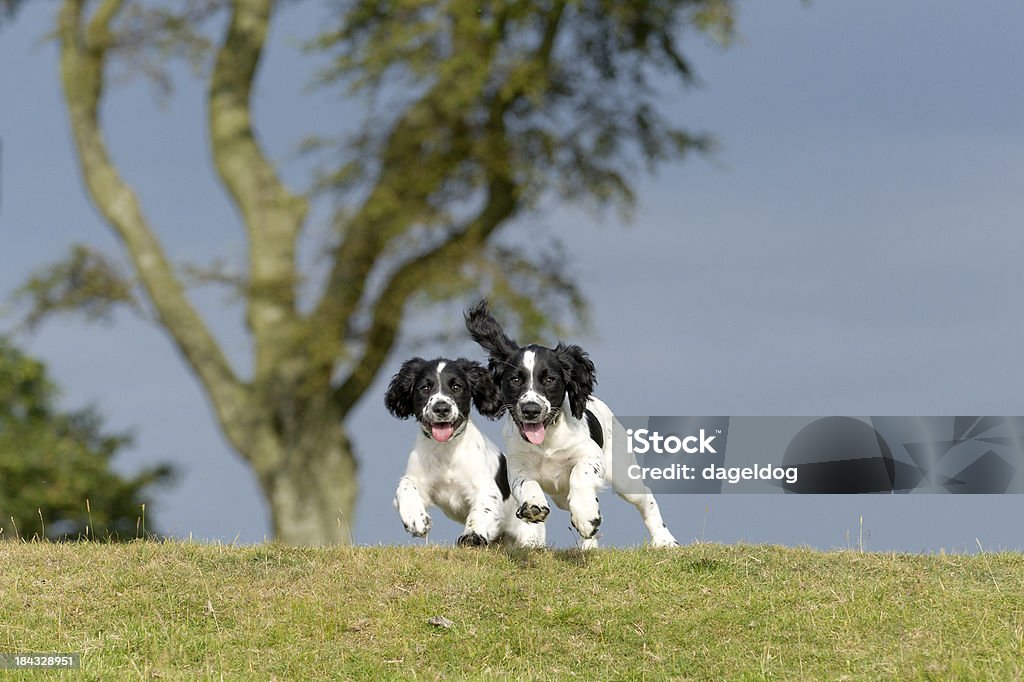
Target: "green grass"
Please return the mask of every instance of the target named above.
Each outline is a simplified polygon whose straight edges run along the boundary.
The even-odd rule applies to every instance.
[[[298,549],[269,545],[250,547],[144,542],[123,545],[0,543],[0,650],[82,653],[80,672],[32,672],[32,678],[151,679],[470,678],[597,679],[1020,679],[1024,673],[1024,555],[933,556],[816,551],[763,546],[696,545],[676,550],[626,550],[518,552],[431,547]],[[427,624],[434,615],[452,620],[449,630]],[[0,679],[25,674],[0,671]]]

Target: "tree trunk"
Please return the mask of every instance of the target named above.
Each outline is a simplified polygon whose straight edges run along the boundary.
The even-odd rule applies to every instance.
[[[291,445],[264,445],[262,449],[276,449],[277,452],[262,452],[259,458],[279,463],[260,475],[260,482],[270,506],[274,537],[285,544],[309,546],[351,544],[353,540],[354,512],[358,486],[357,467],[348,438],[340,425],[334,425],[324,436],[315,439],[305,438],[302,442]]]

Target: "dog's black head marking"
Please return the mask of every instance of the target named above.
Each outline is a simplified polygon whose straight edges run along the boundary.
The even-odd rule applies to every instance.
[[[480,301],[466,312],[466,325],[473,339],[489,353],[488,365],[500,395],[499,407],[491,413],[481,410],[485,416],[496,417],[508,410],[519,428],[523,438],[534,444],[542,443],[547,428],[559,417],[563,404],[567,402],[570,413],[577,419],[583,419],[587,401],[592,394],[596,383],[596,370],[587,353],[579,346],[560,343],[553,349],[534,344],[522,348],[507,335],[489,311],[486,301]]]
[[[462,358],[454,360],[439,358],[428,361],[415,356],[404,363],[392,379],[385,396],[385,406],[396,418],[403,419],[415,416],[420,423],[424,434],[440,442],[445,442],[462,433],[470,414],[471,402],[484,415],[496,410],[500,404],[497,389],[488,371],[479,363]]]

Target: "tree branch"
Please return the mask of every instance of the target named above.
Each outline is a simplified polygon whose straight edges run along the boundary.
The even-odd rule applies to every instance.
[[[308,200],[291,193],[283,184],[258,143],[252,126],[251,101],[252,86],[264,48],[274,0],[234,0],[225,37],[217,53],[208,96],[208,112],[213,158],[219,175],[240,212],[248,232],[250,284],[247,318],[256,346],[256,380],[279,369],[283,356],[296,350],[298,330],[296,304],[295,248],[297,239],[308,212]]]
[[[340,243],[334,249],[334,261],[320,300],[311,316],[324,339],[316,345],[326,348],[324,362],[333,363],[337,348],[345,335],[348,322],[357,309],[372,270],[391,240],[415,224],[423,214],[430,211],[429,197],[441,187],[449,172],[458,163],[458,154],[449,149],[447,153],[435,152],[411,164],[409,160],[416,157],[418,141],[424,137],[423,119],[430,114],[435,99],[442,96],[448,86],[439,83],[412,106],[388,137],[382,156],[382,171],[372,190],[363,202]],[[464,126],[461,120],[444,123],[454,128]],[[452,138],[460,137],[456,131]]]
[[[148,224],[135,194],[120,176],[110,158],[101,130],[98,111],[104,84],[105,53],[110,41],[110,25],[120,5],[119,0],[106,0],[89,23],[87,32],[81,33],[85,0],[65,0],[60,15],[59,31],[61,78],[79,162],[89,193],[98,209],[125,246],[142,283],[161,321],[179,350],[196,373],[212,400],[219,416],[230,436],[233,432],[227,427],[236,413],[244,410],[245,390],[201,318],[189,302],[158,240]]]
[[[418,291],[435,276],[455,268],[484,243],[494,230],[514,214],[519,202],[515,185],[505,178],[492,180],[486,205],[467,227],[439,245],[405,263],[393,273],[375,303],[371,324],[365,337],[363,354],[355,363],[349,375],[334,392],[334,399],[341,413],[345,414],[351,409],[373,381],[394,345],[401,323],[405,306],[411,295]]]
[[[428,90],[402,115],[388,135],[381,151],[381,173],[334,252],[334,261],[321,298],[311,318],[323,337],[315,346],[335,350],[343,341],[350,321],[360,305],[369,277],[379,259],[394,239],[412,226],[424,223],[423,217],[437,211],[431,200],[451,179],[459,164],[473,155],[475,139],[468,118],[472,116],[472,106],[488,85],[506,21],[503,11],[492,28],[484,28],[474,10],[451,19],[458,47],[453,51],[462,58],[459,65],[443,64],[436,70],[441,74]],[[324,356],[324,361],[334,364],[335,355]],[[469,53],[474,59],[464,60]]]
[[[110,31],[110,24],[121,8],[123,4],[122,0],[103,0],[86,27],[86,42],[92,47],[104,50],[110,46],[112,39]]]
[[[520,186],[514,181],[504,117],[509,107],[522,93],[523,83],[518,81],[513,91],[501,93],[490,102],[487,127],[489,147],[493,153],[485,169],[489,181],[485,206],[467,227],[436,247],[407,262],[392,274],[373,306],[372,319],[364,340],[363,354],[354,363],[349,375],[334,392],[334,398],[339,410],[345,415],[369,387],[390,353],[399,332],[405,305],[412,294],[421,289],[435,274],[456,268],[475,250],[481,248],[489,236],[515,213],[519,206]],[[541,38],[533,58],[535,64],[546,68],[551,58],[565,6],[563,2],[556,2],[546,16]]]

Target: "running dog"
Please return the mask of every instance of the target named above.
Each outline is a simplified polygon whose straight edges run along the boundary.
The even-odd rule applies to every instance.
[[[482,413],[497,410],[498,393],[490,375],[481,364],[464,359],[451,360],[442,358],[428,361],[417,357],[406,361],[392,379],[385,397],[385,406],[398,419],[416,416],[420,429],[409,456],[405,474],[399,482],[394,502],[406,530],[415,537],[423,537],[430,531],[431,520],[426,508],[435,504],[450,518],[465,525],[457,543],[461,546],[482,546],[502,539],[524,546],[538,547],[544,545],[544,532],[516,517],[508,483],[506,459],[496,446],[470,420],[471,401]]]
[[[489,353],[489,368],[500,398],[477,407],[484,416],[496,418],[507,412],[509,417],[504,428],[511,494],[517,506],[516,516],[540,526],[550,512],[545,493],[562,509],[570,512],[571,523],[583,540],[583,549],[597,547],[596,534],[601,522],[597,492],[606,482],[614,485],[612,447],[614,416],[606,404],[592,395],[596,379],[595,365],[581,347],[559,343],[554,349],[534,344],[522,347],[508,337],[490,312],[484,300],[466,312],[466,325],[473,339]],[[620,496],[638,509],[655,547],[670,547],[678,544],[663,521],[657,502],[647,487],[637,490],[615,489]]]

